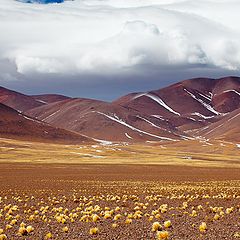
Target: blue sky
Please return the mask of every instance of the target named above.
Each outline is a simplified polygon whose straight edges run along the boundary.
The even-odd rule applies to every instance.
[[[38,3],[42,4],[57,3],[61,3],[65,1],[63,0],[18,0],[19,2],[28,3]]]
[[[83,0],[67,1],[57,4],[29,4],[13,0],[0,0],[0,31],[2,32],[0,40],[0,85],[28,93],[56,92],[73,96],[89,97],[110,100],[129,92],[159,88],[183,79],[202,76],[209,77],[219,77],[227,75],[239,75],[240,65],[240,31],[239,20],[240,2],[236,0],[130,0]]]

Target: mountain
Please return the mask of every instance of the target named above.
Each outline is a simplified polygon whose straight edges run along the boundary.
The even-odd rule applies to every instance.
[[[240,78],[236,77],[227,77],[218,79],[200,78],[185,80],[161,89],[145,92],[130,93],[111,102],[106,102],[97,100],[81,98],[69,98],[65,96],[51,94],[30,96],[16,94],[13,96],[18,96],[18,106],[26,107],[24,114],[59,128],[65,129],[72,132],[83,134],[91,138],[98,140],[129,142],[164,141],[168,141],[173,142],[186,139],[198,138],[225,139],[229,141],[238,141],[238,137],[240,128],[237,123],[238,117],[234,120],[228,120],[237,116],[240,108]],[[38,102],[37,106],[33,107],[32,102]],[[228,128],[228,133],[223,130]],[[211,130],[210,134],[206,129]],[[0,93],[0,99],[3,97]]]
[[[66,130],[51,126],[48,124],[35,119],[29,117],[5,105],[0,103],[0,136],[6,138],[10,138],[17,139],[38,141],[45,142],[80,143],[92,141],[89,139],[79,134],[71,132]]]
[[[214,138],[215,139],[227,141],[232,142],[240,142],[240,109],[237,109],[232,112],[231,113],[226,115],[223,119],[208,126],[197,130],[198,131],[193,131],[194,135],[197,136],[202,136],[208,139]]]
[[[31,97],[35,99],[35,100],[44,104],[45,104],[61,101],[66,100],[71,98],[63,95],[55,94],[43,94],[41,95],[32,95]]]
[[[140,141],[152,141],[167,140],[172,141],[191,138],[191,130],[203,128],[221,120],[228,114],[240,107],[240,80],[236,77],[229,77],[219,79],[199,78],[187,80],[177,83],[165,88],[148,92],[132,93],[122,97],[110,103],[88,99],[71,99],[52,104],[45,105],[28,111],[25,113],[55,126],[78,132],[94,138],[102,139],[112,141],[127,141],[131,142]]]
[[[56,126],[84,134],[93,138],[102,139],[109,141],[128,141],[165,140],[171,140],[180,139],[183,133],[174,128],[166,122],[160,124],[161,120],[150,116],[146,116],[137,111],[126,108],[119,105],[91,99],[71,99],[69,100],[63,101],[39,107],[26,112],[27,115],[35,117],[52,125]]]
[[[36,100],[30,96],[14,91],[1,87],[0,88],[0,103],[2,103],[17,110],[22,112],[30,109],[38,107],[42,105],[44,105],[45,104],[41,102]]]
[[[198,128],[205,125],[219,120],[224,114],[232,111],[240,107],[240,79],[235,77],[229,77],[227,78],[216,79],[200,78],[192,79],[183,81],[162,89],[141,93],[135,93],[124,96],[113,102],[116,104],[136,110],[149,115],[162,117],[164,119],[169,121],[177,127],[185,130],[187,129]]]
[[[23,112],[40,106],[45,105],[49,103],[70,99],[71,98],[66,96],[55,94],[49,94],[37,95],[29,96],[6,88],[0,87],[0,103],[2,103],[19,111]]]

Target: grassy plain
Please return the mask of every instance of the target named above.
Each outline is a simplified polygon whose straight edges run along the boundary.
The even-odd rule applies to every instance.
[[[103,144],[79,145],[65,145],[44,143],[32,142],[26,142],[14,140],[0,139],[0,162],[18,162],[41,163],[57,163],[78,164],[82,164],[86,163],[91,164],[135,164],[187,166],[210,167],[240,167],[240,149],[235,144],[224,142],[202,142],[194,140],[195,141],[182,141],[174,143],[155,143],[127,145],[128,144],[101,145]]]
[[[172,143],[168,144],[150,143],[146,145],[129,145],[119,144],[103,146],[99,144],[82,146],[74,145],[60,145],[26,142],[4,139],[0,139],[0,239],[52,239],[87,240],[91,239],[106,240],[152,240],[156,239],[195,240],[201,239],[212,240],[235,240],[240,238],[240,168],[239,148],[232,143],[214,142],[202,143],[198,141]]]

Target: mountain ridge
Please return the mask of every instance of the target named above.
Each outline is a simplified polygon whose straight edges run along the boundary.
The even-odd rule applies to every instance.
[[[4,100],[0,92],[0,101],[14,108],[14,100],[18,99],[15,109],[20,105],[26,115],[47,123],[52,126],[85,135],[94,139],[100,139],[105,141],[122,142],[128,142],[132,143],[137,142],[160,141],[177,141],[199,137],[206,138],[208,137],[201,129],[214,127],[219,122],[227,121],[227,116],[235,113],[240,107],[240,78],[232,76],[217,79],[209,78],[196,78],[184,80],[166,87],[151,91],[143,92],[130,93],[111,102],[84,98],[71,98],[66,96],[54,94],[48,94],[28,96],[9,90],[11,94],[8,94],[8,101]],[[215,130],[209,137],[224,139],[224,136]],[[31,102],[25,106],[23,102],[28,100]],[[239,138],[235,136],[233,141],[238,141]],[[239,129],[235,125],[234,130]],[[230,135],[226,139],[231,140]],[[36,101],[39,103],[35,106]],[[13,95],[16,93],[17,97]]]
[[[35,141],[43,142],[64,143],[70,143],[74,144],[88,142],[93,142],[93,140],[79,134],[55,127],[48,124],[39,120],[32,118],[10,107],[0,103],[0,138],[10,138],[22,140]]]

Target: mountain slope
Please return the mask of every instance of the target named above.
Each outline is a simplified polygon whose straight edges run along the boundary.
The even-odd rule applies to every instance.
[[[209,138],[224,138],[228,139],[235,134],[232,141],[238,141],[239,127],[234,121],[228,121],[228,117],[234,117],[237,112],[240,108],[240,78],[236,77],[227,77],[218,79],[202,78],[191,79],[182,81],[164,88],[147,92],[131,93],[116,100],[111,103],[97,100],[81,98],[70,98],[60,95],[51,94],[31,96],[29,99],[18,97],[19,105],[25,106],[25,100],[37,102],[40,106],[27,106],[24,114],[49,124],[55,127],[82,134],[98,140],[129,142],[164,141],[170,141],[170,142],[193,138],[204,137],[208,138],[203,130],[214,128],[220,124],[229,124],[229,138],[226,134],[222,134],[219,127],[217,127],[218,131],[211,131]],[[0,95],[0,99],[5,95]]]
[[[202,136],[208,139],[216,139],[228,141],[232,142],[236,142],[240,143],[240,109],[238,109],[234,111],[227,115],[222,119],[217,122],[213,123],[208,126],[198,130],[194,133],[197,136]]]
[[[63,95],[55,94],[43,94],[41,95],[32,95],[31,97],[35,99],[36,101],[41,102],[44,104],[52,103],[65,100],[70,99],[71,98]]]
[[[240,79],[236,77],[229,77],[225,78],[217,79],[199,78],[187,80],[177,83],[165,88],[154,91],[130,94],[123,97],[113,102],[116,104],[136,110],[140,111],[145,114],[161,117],[171,122],[176,127],[182,130],[186,130],[205,126],[222,118],[224,114],[235,110],[240,107]]]
[[[30,118],[19,112],[5,105],[0,103],[0,137],[17,139],[30,140],[45,142],[59,142],[80,143],[90,141],[90,139],[75,133],[62,129],[54,127],[42,122],[32,118]]]
[[[166,140],[170,140],[181,139],[183,134],[167,122],[163,122],[161,119],[154,117],[142,115],[140,112],[114,104],[90,99],[73,99],[59,102],[36,108],[26,112],[27,115],[35,117],[50,124],[73,131],[79,132],[91,137],[111,141],[127,141]]]
[[[2,87],[0,87],[0,103],[1,103],[13,108],[14,109],[22,112],[40,106],[45,104],[41,102],[36,100],[30,96],[25,95],[18,92],[13,91]]]

